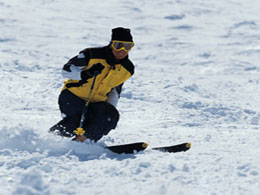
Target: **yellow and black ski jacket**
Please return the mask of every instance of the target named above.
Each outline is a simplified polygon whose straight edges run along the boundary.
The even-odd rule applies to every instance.
[[[81,80],[80,74],[82,70],[88,70],[93,64],[100,63],[105,67],[102,71],[96,78],[96,80],[92,96],[90,102],[108,101],[109,93],[116,92],[119,96],[123,83],[128,79],[134,74],[134,66],[132,62],[128,58],[128,56],[121,60],[117,60],[112,53],[112,49],[108,46],[104,47],[96,48],[88,48],[80,52],[78,56],[76,56],[68,61],[63,68],[63,76],[68,78],[64,83],[63,90],[67,89],[74,94],[82,99],[87,100],[92,82],[94,78],[91,78],[86,81]]]

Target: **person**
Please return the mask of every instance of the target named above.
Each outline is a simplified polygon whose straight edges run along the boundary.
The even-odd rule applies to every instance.
[[[130,78],[134,73],[134,66],[128,55],[134,44],[130,29],[121,27],[112,29],[112,35],[110,43],[105,47],[87,48],[79,52],[79,54],[68,61],[63,67],[62,74],[66,79],[58,100],[59,108],[62,114],[62,120],[52,127],[51,126],[50,131],[62,136],[71,137],[77,141],[84,141],[87,139],[97,141],[109,133],[112,129],[116,128],[119,118],[119,113],[116,107],[124,82]],[[82,112],[86,114],[85,119],[83,122],[83,132],[74,131],[79,127],[82,116]],[[82,111],[85,107],[87,110]]]

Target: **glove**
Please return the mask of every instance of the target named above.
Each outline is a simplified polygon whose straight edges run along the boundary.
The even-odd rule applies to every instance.
[[[96,74],[97,75],[101,73],[104,68],[104,66],[100,63],[96,63],[98,64],[95,64],[88,70],[90,75],[94,76]]]
[[[99,63],[92,65],[92,67],[91,68],[87,70],[83,70],[81,73],[81,76],[82,80],[86,80],[93,77],[94,76],[100,74],[104,68],[104,66],[100,63]]]

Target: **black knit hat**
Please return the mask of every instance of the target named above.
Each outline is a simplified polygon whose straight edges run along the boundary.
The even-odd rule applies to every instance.
[[[125,28],[121,27],[116,28],[112,29],[112,40],[126,41],[133,42],[133,40],[130,29]]]

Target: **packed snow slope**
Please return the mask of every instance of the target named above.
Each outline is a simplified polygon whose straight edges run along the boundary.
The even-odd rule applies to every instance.
[[[95,0],[0,0],[0,74],[1,82],[0,105],[0,194],[16,194],[67,194],[166,195],[179,194],[208,195],[258,195],[260,191],[260,125],[260,79],[260,33],[260,0],[221,0],[217,1],[197,0],[148,0]],[[118,127],[96,145],[75,143],[48,133],[49,128],[61,119],[57,101],[63,82],[60,74],[63,64],[85,47],[103,46],[109,43],[112,28],[122,26],[131,28],[136,43],[129,56],[136,66],[135,75],[125,83],[118,106],[121,116]],[[109,145],[126,143],[145,140],[152,147],[182,143],[188,141],[192,143],[192,149],[184,153],[169,154],[149,150],[133,155],[117,155],[103,149],[101,145]]]

